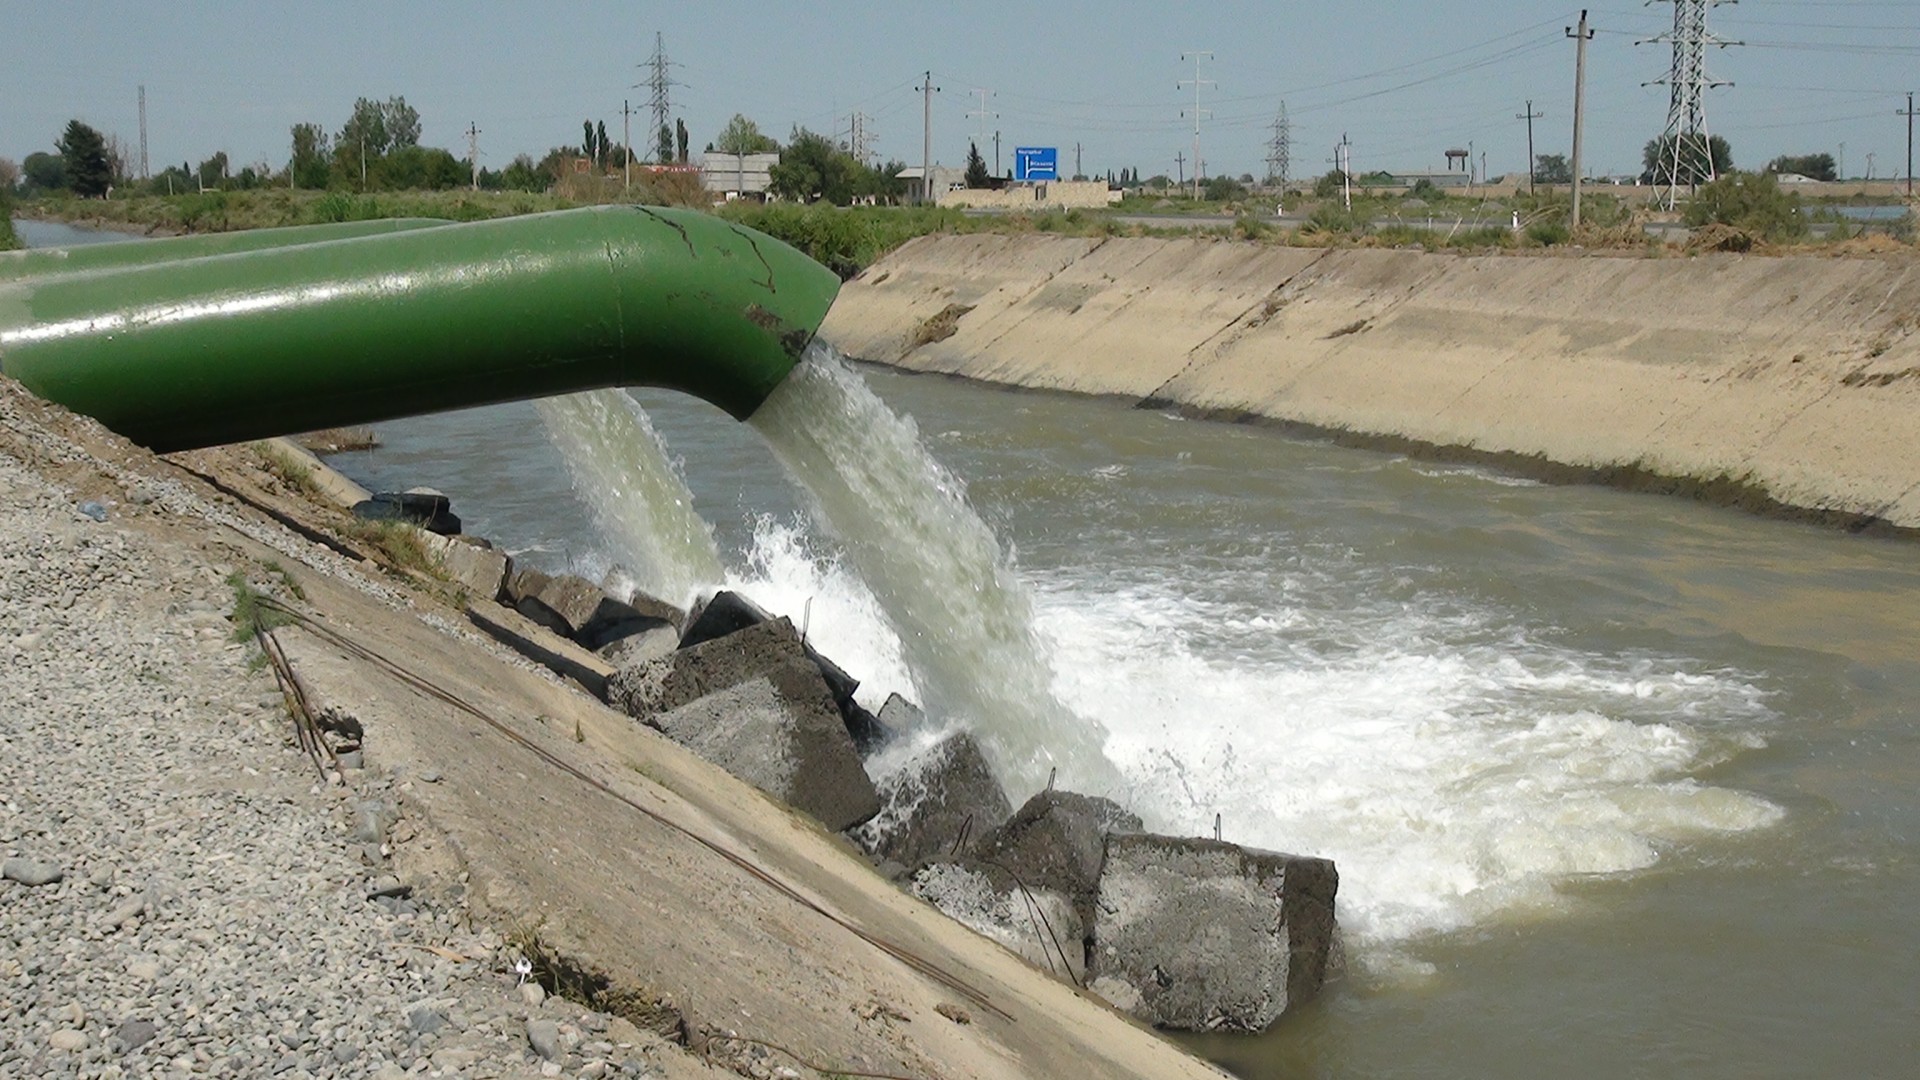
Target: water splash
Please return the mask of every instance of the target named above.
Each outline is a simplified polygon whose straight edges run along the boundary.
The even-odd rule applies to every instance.
[[[720,581],[725,573],[710,527],[694,510],[691,492],[641,407],[622,390],[597,390],[538,400],[535,406],[554,444],[561,451],[575,489],[591,509],[602,541],[620,570],[643,593],[686,606],[700,589]]]
[[[1097,793],[1115,791],[1118,777],[1102,753],[1104,730],[1075,716],[1054,697],[1045,649],[1032,630],[1032,604],[995,535],[969,507],[962,482],[930,458],[912,420],[894,414],[830,348],[816,342],[805,359],[750,420],[808,492],[819,523],[840,541],[861,577],[884,605],[933,721],[961,723],[976,733],[1016,803],[1044,785],[1057,767],[1060,785]]]

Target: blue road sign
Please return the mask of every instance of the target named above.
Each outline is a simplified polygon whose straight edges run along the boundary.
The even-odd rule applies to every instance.
[[[1015,167],[1015,179],[1021,181],[1058,180],[1057,147],[1019,147],[1014,149]]]

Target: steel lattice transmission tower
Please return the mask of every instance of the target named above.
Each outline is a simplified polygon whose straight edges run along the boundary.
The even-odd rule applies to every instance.
[[[1670,105],[1666,126],[1657,145],[1660,157],[1655,164],[1653,182],[1661,188],[1660,200],[1671,210],[1683,185],[1691,191],[1702,182],[1712,182],[1716,172],[1711,150],[1711,137],[1705,117],[1705,90],[1733,83],[1709,79],[1705,69],[1705,53],[1708,46],[1722,47],[1739,43],[1715,38],[1707,29],[1707,14],[1712,7],[1738,0],[1648,0],[1674,4],[1673,31],[1646,41],[1672,43],[1672,57],[1669,75],[1644,85],[1669,85]]]
[[[1272,136],[1267,144],[1268,182],[1283,185],[1290,182],[1291,126],[1286,104],[1283,99],[1279,105],[1278,111],[1272,126]]]
[[[680,65],[669,60],[664,51],[663,35],[656,31],[656,47],[654,53],[642,67],[649,72],[647,79],[641,85],[650,91],[649,107],[653,115],[653,130],[650,137],[653,141],[660,141],[662,132],[666,132],[666,141],[669,146],[672,139],[670,87],[686,85],[671,78],[671,69]],[[662,164],[670,163],[673,156],[671,152],[663,157]]]

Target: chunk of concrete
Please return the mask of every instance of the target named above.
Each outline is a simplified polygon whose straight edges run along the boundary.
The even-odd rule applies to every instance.
[[[958,858],[969,839],[982,837],[1005,822],[1013,811],[977,742],[969,733],[957,732],[939,741],[885,776],[880,784],[881,812],[850,836],[877,862],[893,861],[911,869],[927,861]]]
[[[680,643],[681,648],[689,648],[771,620],[771,614],[741,594],[728,590],[721,590],[695,608],[686,624]]]
[[[511,559],[482,540],[469,537],[444,536],[437,533],[423,532],[420,539],[427,552],[438,561],[450,581],[466,589],[475,599],[494,600],[498,598],[512,568]]]
[[[461,519],[451,511],[448,496],[434,489],[416,486],[403,492],[379,492],[350,508],[355,516],[368,520],[388,520],[409,522],[429,531],[443,535],[455,535],[462,531]]]
[[[842,831],[870,819],[880,808],[880,800],[859,759],[826,682],[811,662],[803,658],[789,658],[750,678],[655,715],[652,721],[661,731],[705,759],[820,821],[829,830]]]
[[[1051,888],[1019,885],[988,866],[956,863],[933,863],[922,866],[912,877],[912,891],[955,920],[1027,959],[1035,966],[1080,985],[1085,979],[1087,929],[1071,898]]]
[[[475,600],[466,607],[469,620],[477,627],[529,659],[574,680],[595,697],[605,701],[608,696],[608,684],[616,670],[600,656],[536,623],[512,609],[490,600]]]
[[[515,572],[506,583],[506,595],[512,606],[524,615],[594,651],[619,639],[670,623],[667,619],[649,617],[622,601],[611,598],[595,583],[574,575],[552,576],[528,567]]]
[[[1163,1028],[1260,1032],[1291,1007],[1311,999],[1323,983],[1334,938],[1337,871],[1329,860],[1249,849],[1221,841],[1118,834],[1108,838],[1093,929],[1091,989],[1140,1019]]]
[[[877,720],[883,729],[894,736],[918,729],[924,722],[924,713],[919,707],[896,692],[890,694],[877,715]]]
[[[1109,835],[1141,831],[1142,820],[1106,798],[1049,790],[1035,794],[1001,826],[981,836],[969,853],[972,861],[1003,866],[1031,888],[1043,885],[1071,898],[1088,926],[1092,925],[1093,902],[1100,880]]]
[[[636,719],[653,724],[656,715],[763,674],[787,662],[806,658],[797,633],[785,618],[762,622],[725,637],[682,648],[662,657],[620,669],[609,684],[609,702]]]
[[[633,667],[668,656],[676,650],[679,633],[670,623],[652,626],[603,646],[596,651],[616,670]]]

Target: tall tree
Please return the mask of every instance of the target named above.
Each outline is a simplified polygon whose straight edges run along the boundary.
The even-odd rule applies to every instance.
[[[1768,164],[1767,171],[1774,173],[1802,175],[1814,180],[1831,182],[1838,179],[1834,155],[1827,153],[1804,155],[1781,155]]]
[[[976,144],[970,142],[964,174],[964,185],[971,189],[986,188],[990,185],[991,177]]]
[[[304,188],[320,188],[326,186],[330,153],[329,135],[321,125],[310,123],[295,124],[291,129],[292,155],[288,167],[292,185]]]
[[[656,160],[658,164],[666,165],[674,163],[674,136],[673,129],[668,125],[663,123],[659,126],[656,136]]]
[[[741,114],[735,114],[714,144],[714,149],[721,153],[735,155],[772,152],[779,150],[777,141],[761,132],[755,122]]]
[[[407,105],[403,96],[397,96],[388,99],[381,107],[382,114],[388,139],[388,150],[418,145],[421,133],[421,125],[418,111]]]
[[[1549,184],[1570,184],[1572,180],[1572,172],[1566,156],[1559,154],[1544,154],[1536,156],[1534,179],[1536,183]]]
[[[581,146],[581,155],[590,161],[597,161],[596,142],[593,124],[591,120],[583,120],[583,140]]]
[[[228,175],[230,165],[228,155],[223,151],[219,151],[201,162],[196,171],[199,185],[204,188],[217,188],[222,186]]]
[[[604,121],[597,123],[595,142],[598,164],[603,168],[609,165],[611,145]]]
[[[676,129],[677,159],[678,163],[685,164],[689,161],[689,133],[683,119],[676,119],[675,125]]]
[[[69,123],[62,137],[56,144],[63,165],[66,186],[76,194],[85,197],[105,196],[113,182],[113,174],[104,139],[100,132],[74,118]]]

